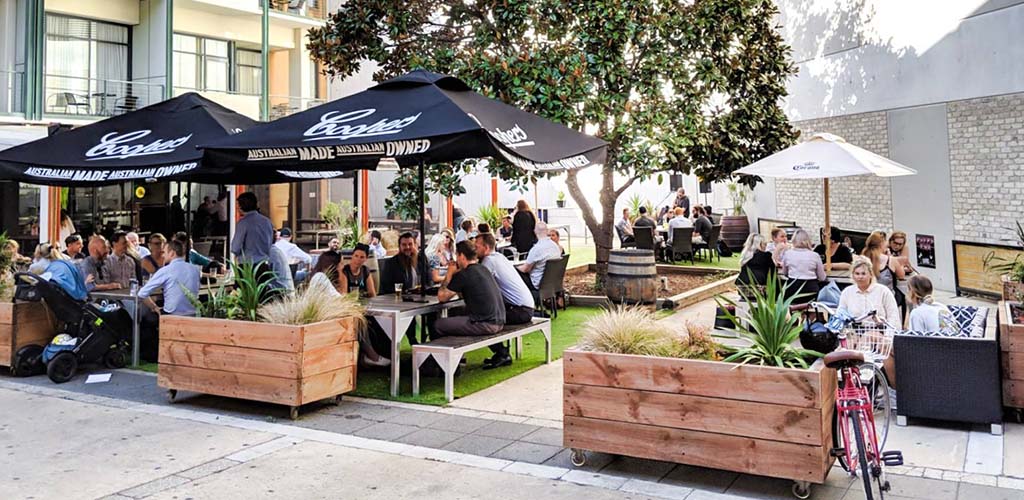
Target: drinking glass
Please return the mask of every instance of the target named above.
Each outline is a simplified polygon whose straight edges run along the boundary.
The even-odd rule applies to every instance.
[[[395,294],[396,298],[400,299],[402,294],[403,287],[403,283],[397,283],[394,285],[395,289]]]

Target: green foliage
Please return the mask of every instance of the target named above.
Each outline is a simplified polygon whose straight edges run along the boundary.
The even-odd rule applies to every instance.
[[[12,300],[15,292],[15,286],[13,272],[14,257],[13,252],[12,241],[7,235],[6,231],[0,233],[0,301],[7,302]]]
[[[744,205],[752,194],[749,188],[745,185],[734,182],[727,185],[730,198],[733,204],[733,215],[745,215]]]
[[[358,218],[358,208],[353,205],[349,200],[343,200],[339,203],[327,202],[321,212],[321,216],[325,223],[329,224],[332,228],[337,230],[337,236],[341,243],[341,248],[353,248],[360,240],[362,236],[361,227]]]
[[[270,300],[270,280],[265,279],[261,282],[258,278],[256,266],[250,262],[231,264],[234,272],[234,282],[235,288],[233,292],[232,307],[229,311],[228,317],[232,319],[239,319],[249,321],[259,321],[259,308]]]
[[[228,319],[235,308],[234,303],[234,298],[230,293],[225,290],[225,281],[221,281],[217,289],[211,290],[205,302],[186,288],[179,284],[187,299],[195,309],[196,313],[196,317]]]
[[[497,228],[501,227],[501,221],[503,217],[507,215],[507,212],[496,205],[487,205],[479,208],[476,215],[478,221],[487,223],[496,233]]]
[[[568,187],[597,243],[599,265],[606,261],[611,243],[615,201],[635,180],[654,176],[663,171],[693,173],[710,182],[728,178],[733,171],[792,144],[797,135],[780,106],[788,77],[796,73],[786,45],[776,28],[778,9],[772,0],[700,0],[682,3],[672,0],[510,0],[498,2],[469,2],[350,0],[342,4],[323,27],[310,29],[308,48],[330,75],[343,78],[353,75],[368,61],[376,64],[378,81],[418,68],[455,75],[481,93],[579,130],[592,131],[610,144],[600,192],[600,211],[591,206],[572,173],[566,177]],[[481,162],[463,162],[452,168],[428,168],[427,191],[449,196],[461,190],[457,178],[468,169],[481,168],[519,188],[529,186],[534,176],[498,159]],[[426,201],[417,198],[415,169],[402,168],[393,185],[389,209],[410,219],[411,209]],[[752,186],[759,179],[746,177],[739,181]],[[616,187],[616,173],[627,180]]]
[[[579,345],[582,349],[610,353],[693,359],[718,359],[717,353],[721,347],[711,339],[707,329],[687,322],[685,331],[678,330],[678,325],[658,321],[656,316],[649,308],[620,306],[614,309],[605,310],[596,315],[585,323]]]
[[[566,195],[564,191],[558,191],[557,195],[556,196],[557,201],[564,201],[566,197]]]
[[[737,332],[744,338],[752,342],[748,347],[726,347],[730,354],[723,361],[792,368],[808,368],[807,358],[822,357],[821,353],[794,346],[794,342],[799,338],[801,327],[799,315],[790,314],[790,307],[797,296],[786,297],[786,287],[781,284],[777,276],[772,274],[763,290],[752,286],[748,290],[754,298],[745,310],[737,307],[738,315],[729,312],[725,305],[737,306],[736,302],[726,297],[717,297],[716,301],[725,312],[722,317],[733,323]]]
[[[640,207],[647,207],[650,215],[652,204],[638,194],[634,194],[628,199],[627,203],[630,210],[630,214],[633,219],[639,216],[640,211]]]
[[[337,292],[329,279],[314,279],[309,286],[279,300],[269,302],[260,308],[260,318],[267,322],[276,324],[303,325],[351,317],[356,322],[357,330],[361,330],[365,321],[365,309],[359,301],[358,293],[343,295]]]

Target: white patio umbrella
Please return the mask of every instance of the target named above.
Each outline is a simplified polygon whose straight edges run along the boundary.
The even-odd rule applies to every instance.
[[[848,143],[842,138],[832,134],[822,133],[813,135],[809,140],[778,152],[736,171],[736,174],[754,175],[764,177],[794,179],[823,179],[825,227],[826,231],[830,229],[829,178],[865,175],[872,175],[880,177],[891,177],[917,174],[916,171],[889,159]],[[826,251],[826,265],[831,264],[831,257]]]

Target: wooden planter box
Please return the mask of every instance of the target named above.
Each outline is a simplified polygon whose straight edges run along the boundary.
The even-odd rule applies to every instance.
[[[27,302],[15,303],[0,303],[0,366],[13,366],[13,359],[18,350],[26,345],[33,344],[44,346],[50,342],[56,333],[54,322],[51,314],[42,302]]]
[[[1007,301],[1016,301],[1019,295],[1024,294],[1024,283],[1011,281],[1009,275],[1001,275],[1002,289],[1002,300]]]
[[[296,418],[298,406],[312,402],[335,397],[355,389],[358,343],[353,320],[349,318],[300,326],[282,325],[231,320],[161,315],[160,327],[158,385],[168,389],[171,400],[178,390],[182,390],[285,405],[290,406],[292,418]]]
[[[1003,406],[1024,409],[1024,324],[1014,323],[1011,313],[1011,301],[1000,301],[998,305],[999,339],[1002,370]]]
[[[817,362],[808,370],[735,365],[731,363],[587,352],[571,349],[564,352],[564,446],[573,448],[815,483],[823,483],[835,459],[831,455],[836,373]]]

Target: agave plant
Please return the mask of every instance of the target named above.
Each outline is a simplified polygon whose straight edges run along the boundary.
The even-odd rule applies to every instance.
[[[751,341],[751,345],[744,347],[725,347],[730,354],[723,361],[791,368],[808,368],[807,358],[822,357],[821,353],[795,346],[794,342],[798,339],[801,329],[799,316],[790,313],[790,307],[799,295],[787,296],[787,286],[782,285],[777,276],[772,274],[763,289],[756,287],[749,288],[749,294],[754,302],[744,311],[731,299],[719,296],[716,300],[725,312],[722,317],[731,321],[740,336]],[[733,305],[740,314],[732,314],[724,304]]]
[[[506,212],[496,205],[486,205],[479,208],[477,212],[477,219],[482,222],[487,223],[490,228],[495,231],[501,226],[502,219],[506,214]]]
[[[1008,275],[1011,281],[1024,283],[1024,258],[1019,253],[1014,259],[1009,259],[996,256],[994,252],[990,252],[984,257],[983,262],[986,272],[1002,275]],[[1016,236],[1018,245],[1024,248],[1024,227],[1020,222],[1016,222]]]
[[[235,288],[232,300],[232,307],[228,314],[231,319],[239,319],[249,321],[258,321],[259,317],[258,312],[261,306],[268,302],[272,297],[269,279],[260,280],[255,265],[250,262],[238,264],[232,264]]]
[[[185,295],[187,299],[195,309],[195,316],[205,318],[216,318],[225,319],[229,318],[234,307],[234,296],[225,290],[225,282],[221,281],[217,289],[211,291],[205,302],[185,287],[179,284],[179,286]]]

